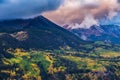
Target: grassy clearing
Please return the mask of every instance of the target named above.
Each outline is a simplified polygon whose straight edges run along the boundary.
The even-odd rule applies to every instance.
[[[89,69],[93,71],[106,71],[105,67],[97,60],[95,60],[88,58],[83,58],[72,56],[63,56],[63,58],[67,59],[71,61],[72,61],[77,64],[77,68],[80,69]]]
[[[104,52],[99,54],[101,57],[108,58],[120,57],[120,53],[118,52]]]

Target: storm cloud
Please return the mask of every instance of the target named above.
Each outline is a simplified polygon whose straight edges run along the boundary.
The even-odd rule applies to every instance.
[[[59,25],[61,26],[68,25],[73,28],[82,28],[80,27],[88,28],[92,25],[106,24],[117,23],[115,24],[120,24],[119,16],[120,12],[120,0],[0,0],[0,20],[12,19],[21,18],[25,18],[34,17],[40,15],[42,15]]]
[[[0,0],[0,20],[7,19],[23,18],[31,17],[41,14],[42,12],[54,10],[58,8],[62,2],[62,0]]]
[[[88,28],[92,25],[98,25],[103,17],[104,19],[108,20],[110,20],[114,17],[118,15],[120,10],[120,5],[119,0],[64,0],[64,2],[57,10],[53,11],[49,11],[48,13],[45,13],[42,15],[46,16],[46,17],[60,25],[65,26],[63,25],[69,24],[71,28],[72,25],[72,28],[79,28],[84,27]]]

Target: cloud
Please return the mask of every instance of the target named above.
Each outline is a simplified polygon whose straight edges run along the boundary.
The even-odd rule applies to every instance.
[[[117,14],[119,15],[114,16],[112,19],[108,19],[104,18],[99,21],[99,23],[102,25],[106,25],[106,24],[110,25],[108,24],[120,25],[120,14],[119,16],[120,13]]]
[[[86,22],[86,23],[87,26],[87,24],[88,23],[88,25],[91,25],[92,25],[92,24],[90,24],[89,23],[90,21],[87,20],[93,20],[92,21],[93,24],[93,26],[95,24],[100,22],[97,22],[103,18],[106,18],[111,19],[115,16],[118,15],[119,10],[120,12],[119,6],[120,8],[120,4],[118,0],[64,0],[64,4],[61,5],[58,9],[54,11],[50,11],[46,13],[42,14],[51,20],[62,26],[67,24],[72,25],[70,24],[74,25],[72,24],[78,24],[80,25],[81,23]],[[91,19],[89,18],[91,15]],[[77,26],[72,26],[75,27]],[[86,21],[88,21],[87,23]]]
[[[62,2],[62,0],[0,0],[0,11],[1,9],[0,14],[0,18],[1,20],[6,19],[22,18],[31,17],[39,14],[46,11],[53,10],[57,9],[60,5]]]
[[[120,0],[117,1],[120,2]]]
[[[94,25],[98,25],[99,23],[97,19],[94,19],[94,17],[90,15],[86,15],[88,16],[85,16],[84,20],[79,24],[78,23],[72,24],[67,28],[73,29],[82,28],[83,28],[83,27],[87,29]]]
[[[48,18],[59,25],[63,26],[67,24],[71,26],[68,27],[77,28],[77,27],[79,28],[83,26],[83,27],[87,28],[92,25],[96,25],[100,23],[105,21],[106,19],[106,23],[112,23],[112,21],[117,21],[117,23],[119,22],[117,18],[119,17],[114,18],[116,15],[117,17],[120,11],[119,6],[120,8],[120,0],[28,0],[0,0],[0,20],[8,19],[25,18],[33,17],[41,14],[46,17]],[[112,20],[115,19],[117,20]]]

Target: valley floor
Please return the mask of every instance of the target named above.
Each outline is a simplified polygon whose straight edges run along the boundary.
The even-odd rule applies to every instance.
[[[120,80],[120,54],[119,52],[105,51],[90,53],[86,53],[75,51],[63,50],[45,51],[31,51],[27,52],[20,49],[16,49],[16,50],[9,49],[7,54],[12,55],[5,57],[5,56],[0,59],[0,79],[11,80],[15,79],[28,80]]]

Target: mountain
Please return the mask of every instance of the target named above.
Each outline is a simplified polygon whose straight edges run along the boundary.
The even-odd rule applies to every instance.
[[[120,44],[120,26],[118,25],[102,25],[98,26],[94,25],[92,26],[88,29],[81,28],[77,29],[72,29],[71,31],[81,38],[82,39],[88,41],[102,41],[116,44]]]
[[[80,48],[80,46],[82,43],[83,45],[85,41],[82,40],[72,33],[64,29],[50,21],[44,17],[42,16],[37,17],[32,19],[18,19],[14,20],[2,21],[0,23],[0,45],[1,49],[4,48],[6,49],[11,48],[16,48],[33,49],[55,49],[66,48],[68,47],[76,49]]]
[[[112,80],[117,79],[115,80],[120,80],[120,74],[119,76],[120,66],[120,53],[119,55],[120,49],[120,45],[117,45],[100,41],[94,41],[96,42],[89,41],[85,41],[79,38],[77,34],[77,37],[73,32],[77,32],[79,31],[83,34],[87,36],[89,35],[89,36],[93,35],[98,36],[103,35],[103,33],[107,35],[107,33],[112,31],[115,33],[118,27],[111,29],[107,29],[101,28],[97,26],[93,26],[89,29],[82,29],[74,30],[71,32],[53,23],[47,19],[42,16],[41,16],[31,19],[21,19],[5,21],[1,21],[0,24],[0,79],[7,80],[60,80],[91,80]],[[105,30],[109,30],[107,32]]]

